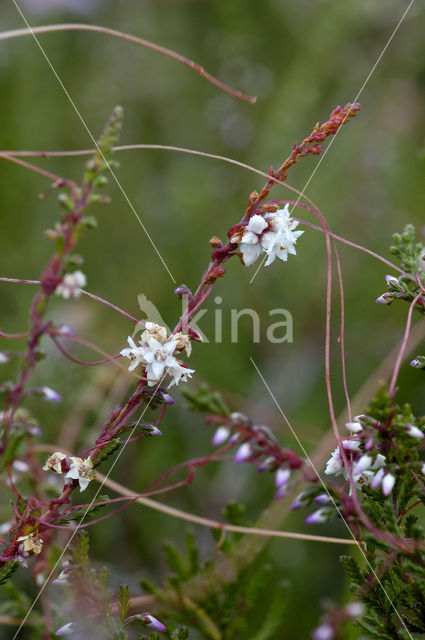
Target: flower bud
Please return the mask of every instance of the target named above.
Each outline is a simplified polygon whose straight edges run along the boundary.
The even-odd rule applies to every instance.
[[[253,454],[253,450],[250,443],[246,442],[240,446],[236,452],[234,460],[237,463],[243,462],[248,460],[252,455]]]
[[[373,490],[377,488],[381,483],[385,472],[384,468],[380,468],[374,476],[374,477],[371,483],[371,487]]]
[[[153,616],[149,614],[146,614],[141,618],[144,624],[154,630],[159,631],[165,632],[166,631],[166,627],[157,619]]]
[[[326,508],[322,508],[318,510],[309,515],[304,521],[308,524],[320,524],[326,522],[328,518],[329,512]]]
[[[71,622],[69,622],[58,629],[55,634],[57,636],[62,636],[71,635],[75,630],[75,624]]]
[[[314,502],[320,505],[325,505],[331,502],[332,500],[332,498],[327,494],[320,494],[314,498]]]
[[[291,474],[291,473],[290,469],[285,468],[285,469],[280,468],[276,471],[275,478],[275,484],[278,489],[285,485],[286,485],[290,478]]]
[[[394,476],[390,473],[388,473],[383,477],[382,484],[382,490],[384,495],[387,496],[390,494],[394,486],[396,480]]]
[[[345,425],[347,429],[353,433],[356,433],[362,431],[363,429],[362,425],[358,422],[354,421],[355,422],[347,422]]]
[[[365,470],[369,469],[372,463],[372,457],[366,454],[362,455],[353,468],[353,475],[355,476],[359,475],[365,471]]]
[[[296,510],[307,505],[308,501],[307,493],[305,492],[301,492],[293,501],[291,504],[291,510]]]
[[[393,297],[392,295],[388,293],[384,293],[376,299],[376,303],[381,304],[390,305],[393,301]]]
[[[61,402],[62,398],[59,393],[58,393],[54,390],[46,386],[42,386],[44,387],[41,387],[36,390],[38,394],[42,396],[46,401],[51,402]]]
[[[413,438],[421,439],[424,438],[424,434],[421,429],[420,429],[414,425],[410,424],[407,427],[406,431],[407,435]]]
[[[225,426],[220,426],[216,431],[212,439],[212,445],[215,446],[219,446],[223,444],[227,441],[229,437],[231,432],[229,428]]]

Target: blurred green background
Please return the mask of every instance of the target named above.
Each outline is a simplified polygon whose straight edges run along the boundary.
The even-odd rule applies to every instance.
[[[40,36],[40,42],[91,131],[97,136],[116,103],[125,108],[122,142],[176,145],[232,157],[265,171],[282,163],[295,140],[301,140],[338,105],[354,100],[408,4],[400,1],[274,0],[138,0],[21,0],[20,5],[31,26],[59,22],[85,22],[104,25],[152,40],[199,62],[209,71],[241,91],[259,96],[254,106],[222,93],[188,68],[157,53],[101,34],[70,32]],[[260,423],[271,425],[284,445],[299,449],[250,361],[252,356],[309,453],[330,425],[323,376],[326,263],[324,239],[319,232],[308,229],[297,244],[298,256],[260,271],[256,278],[236,260],[229,261],[227,277],[218,282],[207,313],[199,325],[212,342],[194,347],[189,365],[197,370],[192,384],[207,381],[213,389],[223,389],[232,409],[246,411]],[[340,132],[308,187],[307,194],[319,205],[334,231],[391,259],[388,249],[392,234],[411,221],[424,236],[424,148],[425,14],[421,3],[414,4],[361,94],[361,114]],[[265,180],[239,167],[166,151],[131,151],[120,153],[118,179],[177,282],[195,288],[208,261],[210,236],[225,237],[228,228],[241,218],[250,191],[261,188]],[[142,293],[157,306],[166,322],[173,327],[180,312],[175,286],[119,189],[110,181],[111,206],[92,208],[100,228],[85,234],[79,246],[90,290],[138,316],[137,294]],[[88,135],[32,37],[0,42],[0,149],[68,150],[92,147]],[[377,306],[374,299],[385,290],[386,265],[340,244],[346,303],[346,342],[349,392],[355,394],[401,337],[408,306]],[[37,196],[48,189],[48,180],[0,159],[0,273],[5,276],[37,279],[53,248],[42,232],[59,217],[55,194],[42,201]],[[32,406],[44,429],[46,441],[89,446],[101,420],[133,383],[109,365],[104,372],[76,367],[51,350],[51,359],[39,366],[37,381],[53,386],[66,398],[60,407]],[[343,601],[348,597],[337,556],[345,549],[311,543],[278,540],[260,559],[272,562],[273,576],[265,594],[265,602],[278,580],[289,580],[289,593],[277,638],[305,638],[317,623],[323,596]],[[135,589],[142,574],[161,582],[166,571],[160,542],[169,538],[182,545],[186,524],[135,506],[92,530],[93,556],[111,568],[114,586],[125,580]],[[130,446],[111,476],[139,491],[169,467],[190,457],[209,453],[211,433],[198,416],[184,411],[185,400],[176,392],[176,405],[167,412],[162,438]],[[231,498],[246,504],[248,521],[254,522],[273,497],[273,480],[230,462],[199,470],[192,485],[164,498],[170,504],[207,517],[220,518],[222,509]],[[50,314],[113,354],[122,349],[132,328],[122,316],[86,298],[70,303],[56,300]],[[25,331],[27,310],[34,288],[1,283],[0,327],[5,331]],[[270,309],[285,308],[294,316],[294,342],[272,345],[265,339]],[[422,375],[406,366],[401,371],[399,400],[412,402],[416,414],[425,412]],[[238,343],[230,342],[230,309],[254,308],[261,317],[261,342],[253,344],[249,317],[241,318]],[[82,174],[83,158],[52,158],[33,161],[54,173],[77,179]],[[338,303],[336,290],[332,357],[336,412],[344,410],[338,346]],[[303,189],[319,159],[311,156],[290,171],[289,183]],[[1,30],[24,27],[13,2],[0,0]],[[208,530],[195,529],[204,558],[214,558],[214,542]],[[214,345],[214,309],[222,308],[223,342]],[[284,528],[307,531],[302,514],[290,517]],[[334,523],[315,532],[345,536],[344,528]],[[80,428],[77,408],[83,399],[88,406]],[[292,194],[279,186],[272,198],[292,198]],[[257,609],[252,628],[260,624],[265,612]],[[90,360],[93,354],[79,349],[78,354]],[[0,638],[12,637],[5,627]],[[6,505],[1,520],[9,518]]]

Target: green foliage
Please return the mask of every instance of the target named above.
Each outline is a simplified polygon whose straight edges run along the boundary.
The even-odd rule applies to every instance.
[[[73,509],[59,517],[55,521],[56,524],[64,525],[68,524],[73,521],[80,522],[83,517],[85,522],[90,520],[93,514],[105,507],[108,504],[96,504],[102,502],[109,502],[109,496],[105,494],[97,496],[95,503],[91,505],[79,507]]]
[[[95,468],[98,466],[108,458],[116,453],[120,448],[123,444],[119,438],[115,438],[102,447],[102,449],[97,451],[93,458],[93,467]]]
[[[420,259],[425,247],[421,242],[416,242],[416,234],[414,226],[411,224],[407,224],[402,233],[395,233],[393,236],[393,243],[390,248],[391,253],[397,257],[403,270],[411,275],[415,275],[418,271],[420,267]]]
[[[0,572],[0,586],[5,584],[19,567],[19,560],[12,560],[7,562],[1,567]]]
[[[220,393],[216,392],[211,392],[206,384],[202,384],[198,390],[192,389],[187,387],[182,390],[182,394],[189,402],[186,406],[187,410],[211,413],[220,415],[229,416],[231,412],[223,400]]]
[[[127,585],[121,585],[118,592],[118,608],[120,620],[124,622],[127,616],[130,606],[130,590]]]

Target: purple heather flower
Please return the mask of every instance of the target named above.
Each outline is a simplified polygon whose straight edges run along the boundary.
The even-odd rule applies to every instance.
[[[323,508],[322,508],[318,510],[317,510],[308,516],[304,521],[308,524],[320,524],[326,521],[328,518],[329,513],[327,509]]]
[[[266,458],[257,466],[257,471],[261,472],[263,471],[267,471],[271,470],[276,467],[276,461],[274,457],[270,456]]]
[[[71,622],[69,622],[58,629],[55,634],[57,636],[62,636],[71,635],[75,629],[75,624]]]
[[[225,426],[220,426],[215,432],[213,437],[212,440],[212,445],[215,446],[219,446],[223,444],[227,441],[229,437],[231,432],[229,428]]]
[[[160,392],[162,393],[162,397],[165,404],[173,405],[175,402],[175,401],[172,396],[165,392]]]
[[[153,616],[149,614],[145,614],[141,619],[145,625],[155,630],[165,632],[166,628],[164,624],[163,624],[157,619]]]
[[[291,510],[295,510],[307,505],[307,492],[304,491],[299,494],[293,501],[291,505]]]
[[[275,484],[278,489],[279,489],[285,485],[286,485],[290,478],[291,474],[291,470],[286,468],[284,469],[280,468],[276,471],[275,478]]]
[[[394,476],[390,473],[388,473],[383,477],[382,484],[382,490],[385,496],[388,496],[391,492],[394,486],[396,480]]]
[[[242,444],[241,445],[236,452],[234,460],[237,463],[243,462],[247,460],[252,456],[253,450],[251,444],[247,442],[246,442]]]
[[[51,402],[61,402],[62,398],[59,393],[58,393],[54,390],[46,386],[44,386],[37,389],[40,394],[46,401]]]
[[[385,278],[387,285],[390,287],[395,285],[398,284],[398,279],[395,277],[391,275],[386,275]]]
[[[150,423],[146,423],[148,424],[143,425],[142,429],[147,432],[147,435],[154,436],[158,436],[162,435],[162,431],[155,425]]]
[[[274,499],[278,500],[282,498],[286,495],[287,491],[287,484],[283,484],[281,487],[280,486],[274,496]]]
[[[320,494],[314,498],[314,502],[320,505],[324,505],[329,503],[332,499],[329,495],[325,494]]]
[[[389,305],[391,304],[393,300],[391,295],[387,293],[384,293],[376,299],[376,303],[381,304]]]
[[[360,458],[355,464],[353,468],[353,476],[357,476],[361,474],[366,470],[369,469],[372,463],[372,457],[366,454],[360,457]]]

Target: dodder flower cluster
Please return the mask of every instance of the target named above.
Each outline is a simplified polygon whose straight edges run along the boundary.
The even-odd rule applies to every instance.
[[[167,330],[160,325],[150,322],[145,322],[145,329],[139,341],[140,346],[137,346],[132,338],[128,337],[129,348],[122,349],[121,355],[130,360],[129,371],[133,370],[141,363],[145,368],[148,385],[153,386],[160,383],[167,374],[172,378],[169,387],[182,381],[186,383],[187,377],[191,377],[194,370],[188,368],[177,359],[175,355],[185,350],[189,357],[191,350],[190,337],[180,332],[167,337]]]
[[[289,254],[296,255],[295,244],[299,236],[304,232],[300,230],[294,231],[299,223],[291,218],[289,212],[289,206],[287,203],[283,209],[279,209],[274,212],[268,212],[263,216],[256,214],[251,217],[243,233],[240,244],[240,249],[242,253],[244,264],[250,267],[264,251],[267,255],[265,266],[270,265],[277,257],[286,262]]]

